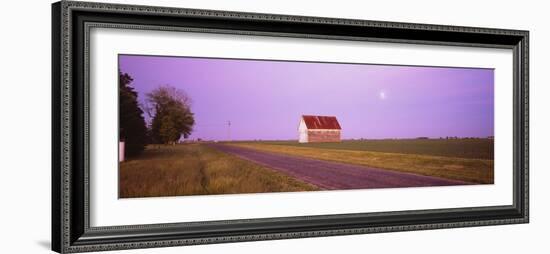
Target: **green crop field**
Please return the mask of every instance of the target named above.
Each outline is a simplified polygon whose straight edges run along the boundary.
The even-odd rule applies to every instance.
[[[461,158],[480,159],[487,159],[492,160],[494,156],[494,139],[388,139],[386,140],[345,140],[341,142],[327,143],[299,143],[295,141],[272,141],[258,142],[260,143],[301,147],[305,147],[325,149],[336,149],[360,151],[367,151],[393,153],[414,154],[440,156]]]
[[[203,144],[182,144],[178,145],[160,145],[149,146],[140,157],[120,163],[119,176],[119,198],[172,196],[187,195],[244,193],[278,192],[301,191],[318,190],[316,186],[311,185],[256,164],[218,151]]]

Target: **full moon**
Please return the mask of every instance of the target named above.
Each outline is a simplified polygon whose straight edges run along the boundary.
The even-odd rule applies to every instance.
[[[380,99],[383,100],[386,98],[386,95],[384,91],[381,91],[379,94]]]

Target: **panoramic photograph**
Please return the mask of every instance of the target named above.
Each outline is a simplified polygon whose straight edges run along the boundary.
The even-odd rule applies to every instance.
[[[175,56],[122,55],[118,56],[119,93],[118,102],[119,154],[119,198],[314,191],[388,188],[462,186],[494,183],[494,69],[484,68],[417,66],[216,58]]]

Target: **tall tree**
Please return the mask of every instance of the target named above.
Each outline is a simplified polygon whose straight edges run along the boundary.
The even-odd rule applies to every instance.
[[[147,129],[143,114],[143,110],[139,107],[138,100],[138,94],[130,85],[134,79],[127,73],[121,73],[119,70],[119,138],[125,142],[125,155],[130,157],[137,155],[143,151],[147,142]]]
[[[186,93],[171,86],[165,85],[167,86],[161,86],[147,94],[147,100],[149,104],[148,110],[150,115],[152,116],[151,129],[151,135],[154,141],[158,143],[172,144],[178,141],[182,135],[186,138],[190,135],[193,130],[194,122],[194,115],[191,111],[191,101]]]

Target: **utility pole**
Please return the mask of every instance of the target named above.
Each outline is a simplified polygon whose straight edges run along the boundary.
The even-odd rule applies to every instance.
[[[230,128],[231,126],[231,122],[229,121],[227,121],[228,131],[227,129],[228,133],[228,141],[231,141],[231,132]]]

